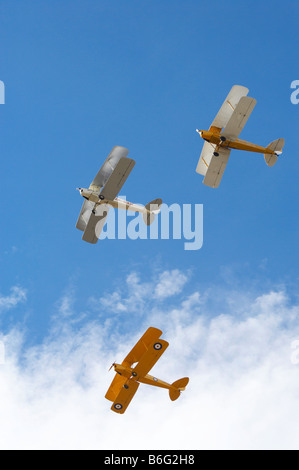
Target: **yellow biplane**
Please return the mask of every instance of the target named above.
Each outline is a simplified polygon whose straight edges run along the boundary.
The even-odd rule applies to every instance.
[[[173,401],[178,398],[189,382],[189,378],[186,377],[169,384],[148,374],[148,373],[167,348],[169,343],[160,338],[163,332],[156,328],[150,327],[144,334],[126,357],[121,364],[113,363],[109,370],[113,367],[116,374],[105,396],[105,398],[113,402],[111,409],[115,412],[123,414],[127,408],[141,383],[147,384],[168,389],[170,398]]]
[[[202,130],[196,130],[205,141],[197,167],[196,172],[204,176],[203,184],[216,189],[219,185],[228,161],[231,149],[237,149],[260,153],[263,153],[267,166],[272,167],[276,162],[278,157],[281,153],[285,142],[283,138],[275,140],[266,147],[259,146],[242,140],[238,138],[256,104],[256,100],[247,96],[249,90],[242,86],[234,85],[231,90],[211,125],[208,131]]]

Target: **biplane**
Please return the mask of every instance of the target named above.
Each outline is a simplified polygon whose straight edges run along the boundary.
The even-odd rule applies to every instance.
[[[144,334],[125,358],[121,364],[113,363],[109,370],[113,367],[116,374],[105,396],[105,398],[113,402],[111,409],[117,413],[123,414],[126,410],[141,383],[147,384],[162,388],[168,389],[170,398],[173,401],[178,398],[189,382],[189,378],[187,377],[178,380],[171,384],[169,384],[148,374],[148,373],[167,348],[170,343],[160,338],[163,332],[156,328],[150,327]]]
[[[260,153],[264,154],[265,161],[270,168],[276,163],[278,157],[281,153],[285,142],[283,138],[275,140],[266,147],[264,147],[244,141],[238,138],[256,104],[256,99],[247,96],[249,90],[244,86],[234,85],[228,95],[211,125],[208,131],[204,130],[196,130],[205,141],[197,167],[196,172],[204,176],[203,184],[216,189],[220,183],[230,155],[231,149],[236,149]]]
[[[112,207],[119,209],[123,209],[142,213],[145,224],[150,225],[153,221],[156,214],[160,212],[160,207],[162,204],[162,199],[156,199],[144,206],[120,199],[117,196],[135,165],[135,161],[127,157],[129,150],[120,146],[115,146],[110,153],[101,168],[88,188],[77,188],[82,196],[85,200],[83,204],[76,224],[76,228],[84,232],[82,238],[86,242],[93,244],[97,243],[98,239],[107,219],[109,208]]]

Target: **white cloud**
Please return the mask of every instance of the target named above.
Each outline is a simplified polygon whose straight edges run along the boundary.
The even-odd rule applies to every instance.
[[[155,297],[163,299],[175,295],[181,292],[188,279],[188,276],[177,269],[170,271],[165,271],[160,274],[157,285],[155,289]]]
[[[18,286],[15,286],[11,288],[11,294],[7,296],[2,296],[0,293],[0,312],[2,312],[10,309],[14,307],[18,304],[22,302],[26,301],[27,295],[27,294],[26,290]]]
[[[59,314],[60,314],[64,317],[69,317],[73,315],[73,299],[71,294],[69,293],[68,293],[64,295],[63,296],[60,300],[59,305]]]
[[[170,271],[164,271],[152,277],[150,281],[143,282],[137,272],[133,272],[127,275],[125,283],[123,283],[112,293],[107,293],[99,299],[94,298],[90,300],[94,306],[101,305],[101,311],[108,311],[115,314],[124,313],[136,313],[143,314],[145,309],[148,310],[149,304],[153,301],[157,303],[180,293],[188,280],[188,275],[177,269]]]
[[[24,348],[22,333],[13,330],[4,339],[6,346],[6,363],[0,367],[0,444],[2,449],[235,449],[297,449],[299,440],[297,423],[299,419],[299,368],[291,360],[293,341],[299,338],[299,306],[291,303],[285,291],[273,291],[262,294],[226,292],[221,298],[225,312],[232,305],[238,308],[229,314],[210,309],[209,295],[217,295],[217,287],[211,293],[197,291],[173,297],[172,302],[162,303],[159,298],[148,307],[148,311],[137,321],[132,322],[130,331],[118,331],[110,321],[93,321],[75,330],[66,322],[63,328],[56,330],[39,345]],[[190,376],[190,383],[178,401],[173,403],[169,399],[167,391],[141,385],[126,413],[121,416],[110,411],[111,403],[103,398],[114,374],[107,371],[113,360],[121,361],[148,326],[161,328],[170,346],[152,371],[155,375],[170,382],[186,375]],[[111,294],[115,301],[127,306],[137,301],[133,291],[123,298],[119,291]],[[142,283],[135,273],[127,279],[147,293],[154,287],[153,281]],[[242,305],[237,305],[237,299],[242,299]]]

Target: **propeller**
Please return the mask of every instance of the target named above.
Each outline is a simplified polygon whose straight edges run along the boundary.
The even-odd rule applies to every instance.
[[[115,360],[110,367],[108,371],[109,371],[113,368],[116,363]]]

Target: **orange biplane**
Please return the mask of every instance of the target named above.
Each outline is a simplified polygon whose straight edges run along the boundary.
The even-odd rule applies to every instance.
[[[270,168],[274,165],[282,151],[285,142],[283,138],[278,139],[270,143],[266,148],[240,139],[238,138],[256,104],[256,99],[247,96],[249,90],[244,86],[234,85],[220,109],[210,127],[208,131],[204,130],[196,130],[205,141],[197,167],[196,172],[204,176],[203,184],[216,189],[219,185],[228,161],[231,149],[237,149],[264,154],[265,161]]]
[[[141,338],[126,357],[121,364],[113,363],[109,370],[114,367],[116,374],[105,396],[105,398],[113,402],[111,409],[115,412],[123,414],[127,408],[141,383],[147,384],[168,389],[170,398],[173,401],[178,398],[189,382],[189,378],[186,377],[169,384],[148,374],[148,373],[167,348],[169,343],[160,338],[163,332],[156,328],[150,327]],[[131,367],[136,363],[135,367]]]

